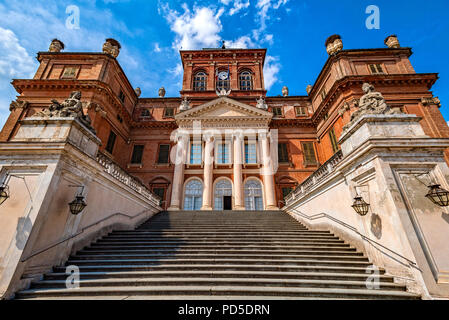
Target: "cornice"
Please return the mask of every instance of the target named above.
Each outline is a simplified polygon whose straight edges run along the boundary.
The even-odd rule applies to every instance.
[[[438,74],[434,73],[422,73],[420,74],[404,74],[372,75],[350,76],[343,77],[335,82],[326,97],[321,103],[313,115],[312,120],[316,126],[319,122],[329,110],[333,102],[337,99],[339,94],[351,86],[358,86],[360,87],[366,82],[376,85],[403,85],[426,84],[429,90],[438,79]]]

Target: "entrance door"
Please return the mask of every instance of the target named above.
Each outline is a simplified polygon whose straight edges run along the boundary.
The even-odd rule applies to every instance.
[[[224,196],[223,199],[223,210],[232,210],[232,197],[230,196]]]
[[[217,210],[232,210],[232,184],[229,180],[225,179],[221,179],[215,184],[214,197],[214,209]]]

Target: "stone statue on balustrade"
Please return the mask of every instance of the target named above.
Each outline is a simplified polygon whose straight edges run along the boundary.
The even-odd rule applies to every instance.
[[[392,108],[386,104],[386,102],[384,98],[380,92],[375,91],[374,86],[368,83],[364,83],[362,87],[364,94],[360,99],[358,106],[358,110],[354,112],[351,116],[351,120],[344,128],[344,132],[352,125],[361,117],[364,115],[371,114],[375,115],[378,114],[383,114],[387,115],[396,114],[400,114],[402,113],[399,108]]]
[[[256,107],[263,110],[267,110],[268,108],[268,106],[263,96],[260,96],[260,97],[261,98],[257,99],[257,102]]]
[[[83,106],[81,100],[81,91],[73,91],[70,95],[68,99],[61,103],[54,99],[50,101],[52,101],[50,107],[42,111],[35,113],[32,117],[52,118],[61,117],[73,117],[81,123],[88,129],[95,134],[95,131],[91,125],[91,120],[89,116],[84,114],[83,110]]]

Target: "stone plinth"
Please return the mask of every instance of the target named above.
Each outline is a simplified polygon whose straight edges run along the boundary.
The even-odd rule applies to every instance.
[[[427,138],[419,122],[422,118],[415,115],[404,114],[390,115],[384,115],[364,115],[343,133],[339,141],[344,156],[349,154],[370,139],[401,138]]]
[[[74,118],[26,118],[20,122],[21,125],[15,137],[10,140],[13,142],[57,142],[62,143],[67,142],[76,147],[81,151],[92,157],[96,156],[98,148],[101,143],[100,139],[82,124]]]

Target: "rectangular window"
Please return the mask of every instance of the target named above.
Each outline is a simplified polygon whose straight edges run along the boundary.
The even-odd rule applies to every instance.
[[[287,143],[279,143],[278,148],[278,159],[279,163],[288,163],[289,161],[287,145]]]
[[[230,159],[229,144],[227,143],[217,144],[217,163],[220,164],[228,164],[230,163]]]
[[[296,115],[297,116],[306,116],[307,114],[306,107],[295,107]]]
[[[289,187],[283,187],[282,190],[283,199],[284,199],[292,192],[293,188]]]
[[[169,157],[170,145],[166,144],[162,144],[159,146],[158,163],[159,164],[168,164],[169,162]]]
[[[152,192],[156,195],[162,200],[164,200],[165,192],[165,188],[154,188],[153,187]]]
[[[370,64],[369,67],[372,74],[384,74],[384,72],[381,64]]]
[[[333,152],[335,153],[339,150],[338,141],[333,127],[329,132],[329,136],[331,143]]]
[[[170,118],[174,116],[174,108],[165,108],[164,111],[164,117],[166,118]]]
[[[144,146],[142,145],[135,145],[133,149],[133,151],[131,161],[132,164],[141,164],[142,160]]]
[[[246,143],[245,146],[245,163],[248,164],[257,164],[257,152],[256,143]]]
[[[200,143],[193,143],[191,144],[190,155],[190,164],[195,164],[197,165],[202,163],[202,144]]]
[[[276,116],[281,117],[282,115],[282,107],[274,107],[273,106],[272,111],[275,117]]]
[[[125,101],[125,95],[121,89],[118,96],[121,102],[124,103]]]
[[[317,161],[313,142],[306,142],[302,143],[304,158],[304,165],[307,166],[311,165],[315,166],[318,164]]]
[[[111,154],[112,154],[116,139],[116,134],[112,131],[111,130],[109,136],[105,150]]]
[[[62,77],[60,78],[67,79],[75,79],[77,74],[78,68],[79,67],[65,67],[63,71]]]

